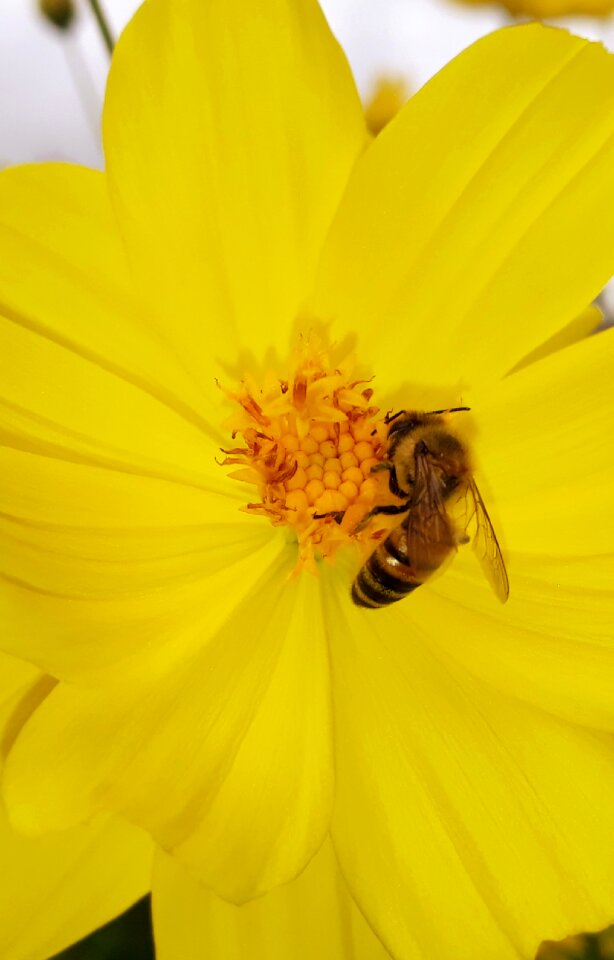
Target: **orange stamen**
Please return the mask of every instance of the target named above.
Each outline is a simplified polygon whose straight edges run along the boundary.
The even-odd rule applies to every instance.
[[[233,438],[239,437],[243,445],[224,449],[223,465],[241,464],[243,469],[233,471],[231,477],[256,485],[260,499],[248,502],[244,509],[251,514],[266,516],[275,526],[289,526],[295,531],[299,549],[298,571],[305,568],[315,571],[317,558],[332,559],[339,548],[351,541],[369,551],[386,528],[388,521],[379,517],[356,534],[355,529],[375,503],[388,500],[387,483],[381,472],[372,475],[372,468],[385,458],[387,427],[377,408],[371,404],[373,387],[360,388],[371,380],[350,378],[342,369],[329,363],[320,345],[311,340],[301,345],[293,375],[282,378],[267,377],[268,389],[259,389],[244,382],[238,391],[223,390],[235,405],[235,413],[227,423]]]

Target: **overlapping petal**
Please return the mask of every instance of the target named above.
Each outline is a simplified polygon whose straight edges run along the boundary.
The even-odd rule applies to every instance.
[[[0,900],[0,957],[4,960],[44,960],[98,927],[125,909],[149,889],[151,878],[151,843],[144,833],[118,820],[103,816],[88,825],[34,840],[17,834],[9,824],[4,808],[0,806],[0,867],[6,892]],[[39,673],[31,667],[3,656],[0,660],[0,722],[4,749],[15,734],[15,726],[23,721],[38,699]]]
[[[381,611],[377,617],[350,607],[336,595],[334,582],[329,587],[335,703],[337,792],[333,837],[346,880],[366,916],[397,959],[434,956],[518,958],[532,956],[543,936],[557,939],[577,929],[597,929],[611,920],[614,885],[611,872],[610,797],[614,784],[610,737],[574,727],[484,686],[456,663],[436,653],[418,622],[410,633],[403,609]]]
[[[603,314],[600,308],[595,304],[591,304],[569,323],[561,327],[551,336],[546,339],[517,362],[510,372],[515,372],[547,356],[588,337],[597,331],[603,322]]]
[[[328,664],[319,606],[317,581],[310,577],[284,584],[293,558],[284,557],[253,588],[243,604],[235,597],[235,610],[206,644],[217,614],[206,607],[190,633],[191,648],[180,632],[173,638],[183,654],[171,669],[168,655],[138,659],[138,667],[120,677],[111,670],[107,679],[98,673],[93,686],[61,684],[25,725],[11,752],[5,776],[5,796],[15,822],[29,832],[61,827],[88,817],[102,806],[114,808],[148,828],[166,848],[174,850],[198,877],[227,898],[242,902],[294,877],[319,847],[327,831],[332,795],[332,769]]]
[[[264,524],[190,524],[170,530],[164,526],[138,528],[78,527],[20,525],[8,520],[9,535],[5,539],[5,563],[10,561],[12,570],[24,571],[23,577],[4,573],[1,606],[3,626],[0,644],[4,650],[30,660],[63,679],[86,678],[112,664],[124,675],[141,675],[140,660],[147,661],[151,655],[164,658],[169,669],[196,642],[205,643],[259,579],[270,557],[281,547]],[[27,541],[33,531],[36,545]]]
[[[219,451],[220,393],[212,379],[197,387],[166,345],[152,330],[140,299],[134,294],[101,174],[63,165],[11,169],[0,176],[0,476],[3,597],[2,647],[64,677],[128,655],[169,635],[172,613],[183,623],[200,601],[196,582],[262,548],[271,531],[255,524],[242,531],[239,499],[214,460]],[[217,403],[213,419],[211,396]]]
[[[597,555],[610,552],[614,530],[611,508],[614,453],[608,440],[614,409],[611,387],[614,358],[614,333],[610,329],[546,358],[504,379],[491,390],[467,392],[468,401],[475,412],[475,452],[498,511],[502,511],[502,536],[508,549],[554,557]]]
[[[145,4],[122,35],[112,64],[105,108],[105,147],[112,192],[131,262],[152,305],[152,312],[191,369],[203,375],[213,357],[237,364],[239,351],[252,350],[260,358],[269,346],[287,348],[289,327],[312,283],[316,259],[351,168],[366,141],[363,113],[346,60],[333,38],[316,1],[265,0],[247,5],[241,0],[176,0],[172,3]],[[253,334],[266,329],[266,343]]]
[[[208,603],[226,604],[227,611],[260,574],[256,558],[271,540],[272,528],[256,522],[250,525],[239,513],[240,501],[156,478],[149,478],[4,447],[0,452],[3,511],[0,521],[3,541],[2,564],[2,618],[4,626],[0,640],[3,649],[29,659],[58,676],[69,677],[89,673],[102,665],[148,651],[171,638],[174,628],[180,634]],[[226,582],[236,577],[241,586],[233,596],[224,592]]]
[[[152,325],[148,306],[134,290],[123,247],[112,213],[103,173],[65,164],[45,164],[3,170],[0,180],[0,357],[2,361],[2,420],[5,431],[18,428],[62,445],[75,455],[95,454],[133,469],[202,481],[211,462],[202,456],[203,439],[218,439],[217,393],[212,376],[195,383]]]
[[[357,164],[330,233],[321,262],[313,305],[314,312],[335,322],[336,336],[360,329],[362,346],[379,378],[390,384],[455,384],[461,391],[469,384],[503,375],[525,354],[578,314],[610,278],[614,245],[614,218],[605,212],[614,206],[614,185],[610,174],[614,157],[614,62],[601,46],[559,31],[532,25],[496,32],[468,48],[415,95]]]
[[[0,817],[1,866],[5,892],[0,903],[0,957],[4,960],[45,960],[123,912],[149,890],[151,879],[151,842],[145,833],[116,818],[98,817],[90,824],[35,839],[23,837],[14,831],[1,810]]]
[[[470,550],[462,550],[447,573],[414,598],[410,610],[404,609],[409,636],[416,625],[436,648],[442,649],[465,669],[487,681],[495,690],[520,698],[572,722],[607,731],[614,731],[614,704],[611,680],[614,674],[614,646],[612,642],[614,555],[579,557],[570,555],[558,557],[510,553],[507,562],[512,587],[509,601],[504,608],[496,601]]]
[[[210,960],[284,960],[297,957],[307,960],[388,960],[389,955],[367,924],[352,900],[337,866],[330,842],[327,841],[300,876],[293,882],[241,907],[227,903],[194,882],[176,860],[162,855],[157,858],[153,878],[153,909],[157,956],[158,960],[201,960],[206,957]]]

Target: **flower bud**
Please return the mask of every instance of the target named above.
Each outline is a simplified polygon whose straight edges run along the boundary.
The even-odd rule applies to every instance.
[[[42,15],[60,29],[68,29],[73,21],[75,14],[74,0],[38,0],[39,9]]]

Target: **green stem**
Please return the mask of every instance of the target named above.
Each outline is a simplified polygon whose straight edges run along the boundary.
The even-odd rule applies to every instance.
[[[114,39],[107,19],[103,11],[99,0],[88,0],[91,9],[96,21],[106,47],[111,56],[114,48]]]

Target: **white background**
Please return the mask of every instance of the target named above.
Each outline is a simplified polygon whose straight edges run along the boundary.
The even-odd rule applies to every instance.
[[[0,0],[0,166],[34,160],[63,159],[100,167],[103,162],[98,130],[108,59],[86,0],[76,0],[79,16],[72,31],[64,33],[43,21],[37,10],[36,0]],[[449,0],[323,0],[322,4],[332,26],[351,60],[362,94],[367,94],[376,76],[383,73],[401,74],[415,90],[448,60],[477,37],[508,22],[505,12],[494,6],[468,8]],[[138,6],[140,0],[101,0],[116,34]],[[614,38],[612,22],[567,21],[579,33],[604,39],[609,46]]]

